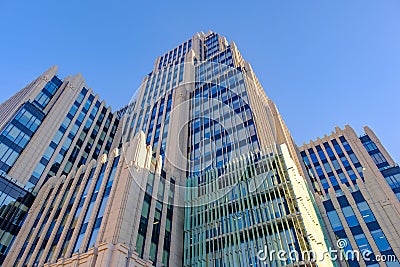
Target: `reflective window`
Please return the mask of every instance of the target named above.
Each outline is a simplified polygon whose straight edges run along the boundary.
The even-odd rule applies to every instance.
[[[343,230],[343,227],[339,217],[336,211],[337,210],[335,210],[327,212],[328,217],[332,227],[334,231]]]
[[[374,142],[373,142],[370,140],[366,142],[363,142],[364,147],[366,148],[368,152],[373,151],[378,149]]]
[[[362,201],[364,202],[357,203],[357,206],[366,223],[374,221],[376,221],[376,220],[369,206],[366,201]]]
[[[372,231],[371,230],[371,234],[378,248],[381,252],[386,251],[391,249],[391,248],[386,238],[381,229],[376,230]]]
[[[367,240],[367,239],[363,233],[355,235],[354,234],[354,238],[361,252],[368,250],[372,252],[372,250]]]
[[[354,213],[353,209],[349,206],[345,207],[343,207],[342,210],[343,213],[350,228],[351,227],[359,225],[359,223]]]

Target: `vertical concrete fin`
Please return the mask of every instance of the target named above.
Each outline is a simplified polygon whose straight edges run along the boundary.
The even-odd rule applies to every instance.
[[[133,162],[133,163],[136,167],[143,168],[145,167],[147,153],[146,144],[146,139],[145,135],[143,131],[140,131],[135,137],[136,148],[134,153]]]
[[[145,168],[148,170],[150,170],[151,165],[152,153],[152,148],[149,144],[146,148],[147,149],[146,158]]]

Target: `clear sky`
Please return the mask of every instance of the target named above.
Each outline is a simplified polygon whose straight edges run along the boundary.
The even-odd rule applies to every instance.
[[[0,1],[0,102],[4,101],[52,65],[59,65],[61,78],[81,72],[89,85],[115,110],[127,103],[145,75],[150,72],[157,57],[200,31],[206,32],[210,29],[234,40],[246,60],[250,62],[269,97],[275,101],[297,143],[302,143],[330,133],[336,125],[343,127],[348,123],[361,135],[363,125],[368,125],[375,131],[396,161],[400,162],[400,102],[400,0],[319,0],[218,1],[72,1]]]

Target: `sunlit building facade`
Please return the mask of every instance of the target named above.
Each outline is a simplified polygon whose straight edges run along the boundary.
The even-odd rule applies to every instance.
[[[326,258],[317,264],[314,257],[285,258],[266,257],[271,251],[298,252],[312,251],[321,256],[343,236],[353,248],[365,246],[362,233],[374,253],[398,253],[398,238],[394,226],[398,218],[384,219],[385,215],[397,214],[399,204],[396,196],[399,192],[398,169],[371,131],[359,139],[347,128],[325,142],[297,147],[273,101],[267,97],[250,64],[243,58],[235,44],[218,33],[199,33],[157,58],[150,73],[146,75],[130,103],[114,113],[86,86],[81,75],[59,79],[54,67],[0,107],[2,121],[19,121],[29,130],[27,135],[10,140],[21,145],[15,155],[6,151],[0,165],[6,180],[20,189],[11,204],[22,203],[24,213],[17,222],[21,230],[12,247],[4,254],[5,266],[186,266],[341,266],[370,263],[336,262]],[[25,118],[15,103],[23,103],[34,119]],[[13,128],[4,122],[1,129],[6,136]],[[13,107],[15,118],[4,111]],[[350,210],[356,205],[358,210],[352,218]],[[7,141],[5,145],[7,150],[14,147]],[[348,216],[351,224],[343,224]],[[380,190],[388,193],[386,200]],[[378,212],[378,204],[385,208]],[[30,206],[29,216],[24,217]],[[380,197],[372,199],[380,191]],[[3,207],[6,213],[11,207]],[[340,206],[345,211],[337,212]],[[360,218],[371,220],[362,222]]]
[[[145,260],[134,250],[136,239],[139,234],[141,207],[148,200],[138,201],[146,193],[141,189],[146,187],[147,177],[160,177],[160,163],[155,160],[146,146],[143,133],[139,133],[132,141],[103,155],[97,160],[91,160],[66,176],[54,176],[41,188],[36,199],[12,249],[5,261],[4,266],[138,266],[153,266],[152,261]],[[173,187],[168,184],[165,191],[173,191]],[[166,202],[171,194],[165,194]],[[164,197],[164,191],[158,190]]]
[[[80,74],[68,77],[63,80],[57,77],[57,66],[49,69],[30,84],[0,105],[0,206],[1,213],[0,228],[0,264],[4,259],[12,244],[39,189],[51,176],[67,174],[90,159],[97,159],[101,154],[110,151],[119,120],[117,116],[111,112],[111,108],[106,106],[92,90],[87,87],[84,80]]]
[[[360,260],[351,259],[347,262],[351,266],[399,266],[400,253],[399,249],[400,233],[397,228],[400,223],[400,207],[398,199],[400,179],[399,168],[371,129],[364,127],[365,132],[360,138],[350,126],[346,126],[343,130],[337,127],[332,134],[303,145],[300,149],[302,158],[310,173],[308,181],[313,191],[320,210],[326,224],[332,243],[336,243],[339,239],[344,240],[344,251],[357,250],[361,252],[366,250],[371,251],[370,260],[364,260],[361,256]],[[382,255],[388,260],[379,261]]]
[[[112,265],[155,266],[223,266],[226,262],[233,266],[257,266],[263,264],[274,266],[295,264],[314,265],[311,258],[280,260],[259,258],[260,252],[265,248],[285,251],[296,250],[300,252],[305,250],[326,251],[329,243],[313,199],[304,180],[305,170],[290,134],[274,104],[266,95],[250,66],[243,58],[234,43],[215,33],[198,34],[156,59],[153,70],[146,76],[132,102],[114,115],[86,88],[80,75],[55,82],[55,87],[66,88],[75,94],[66,105],[52,105],[65,111],[52,113],[55,120],[52,131],[41,125],[35,135],[42,136],[40,149],[27,148],[27,152],[37,155],[24,163],[28,168],[16,168],[24,188],[33,189],[38,196],[11,253],[6,259],[6,264],[18,266],[108,266]],[[49,80],[56,74],[53,68],[47,75]],[[324,266],[335,265],[330,260],[326,260]],[[53,102],[44,97],[44,106]]]
[[[152,148],[152,156],[162,160],[161,177],[147,182],[157,189],[165,183],[177,184],[170,214],[158,197],[157,192],[146,193],[143,199],[150,199],[149,204],[144,204],[136,246],[139,256],[152,261],[155,266],[218,266],[228,261],[232,266],[264,264],[257,257],[257,253],[272,242],[277,250],[322,250],[327,249],[326,238],[323,233],[321,222],[306,184],[302,184],[304,166],[298,156],[295,145],[274,104],[265,94],[250,65],[243,58],[234,43],[214,32],[196,34],[190,39],[156,59],[153,70],[144,79],[136,95],[128,107],[124,118],[123,141],[128,141],[142,130],[146,135],[146,144]],[[262,180],[260,188],[250,191],[244,189],[257,177]],[[225,196],[209,203],[204,197],[214,193]],[[163,218],[172,218],[172,229],[163,228]],[[233,222],[234,218],[243,216],[243,223],[239,226]],[[243,207],[227,208],[240,200],[244,202]],[[164,246],[167,235],[174,246]],[[267,264],[275,266],[281,264],[277,259]],[[236,163],[242,167],[231,169]],[[270,211],[267,207],[271,204],[275,205]],[[306,260],[301,264],[313,264]],[[236,191],[228,196],[227,191]],[[227,235],[241,238],[226,238]],[[289,172],[289,166],[295,166]],[[240,174],[247,173],[246,178]],[[224,211],[217,212],[218,207]]]

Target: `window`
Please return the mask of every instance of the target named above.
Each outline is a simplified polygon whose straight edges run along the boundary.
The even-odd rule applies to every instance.
[[[8,165],[10,167],[3,166],[1,167],[4,171],[8,171],[11,166],[13,165],[17,158],[18,158],[19,154],[4,144],[0,143],[0,161]]]
[[[328,173],[332,172],[332,170],[329,164],[329,162],[328,164],[327,162],[323,164],[325,171]]]
[[[355,154],[353,153],[349,153],[349,156],[351,160],[353,163],[354,164],[359,163],[359,162]]]
[[[51,156],[53,155],[54,149],[54,147],[53,149],[50,145],[46,150],[43,156],[43,158],[47,159],[45,160],[50,160]]]
[[[325,148],[326,146],[326,151],[329,157],[331,158],[335,157],[332,149],[329,145],[328,143],[324,143]]]
[[[318,163],[318,160],[315,154],[312,152],[311,154],[310,152],[310,156],[311,158],[313,163]]]
[[[40,121],[31,113],[25,109],[24,109],[14,118],[33,132],[37,129],[40,123]]]
[[[43,164],[39,162],[35,169],[33,173],[33,177],[34,176],[37,178],[39,178],[42,174],[45,168],[45,164],[44,166]]]
[[[364,202],[357,203],[357,206],[366,223],[376,221],[376,220],[366,201],[362,201]]]
[[[349,166],[350,166],[350,165],[346,157],[343,155],[344,156],[340,157],[340,161],[341,160],[343,165],[345,168]]]
[[[324,189],[328,189],[329,187],[329,185],[326,179],[327,178],[322,178],[324,179],[320,179],[321,184]]]
[[[18,153],[12,150],[10,150],[11,152],[9,156],[5,162],[7,165],[12,166],[18,157],[19,155]]]
[[[327,212],[328,217],[332,227],[334,231],[343,230],[343,227],[339,217],[335,209],[331,211]]]
[[[335,169],[336,170],[340,170],[341,168],[337,160],[335,158],[333,161],[332,159],[332,164]]]
[[[310,162],[307,156],[303,156],[303,160],[306,165],[310,167],[310,165],[311,167]]]
[[[346,177],[344,173],[341,171],[339,172],[338,173],[338,178],[340,179],[341,183],[347,183],[348,182]]]
[[[348,174],[351,180],[356,180],[357,177],[356,176],[353,170],[351,169],[347,171]]]
[[[59,143],[63,135],[64,134],[60,131],[57,131],[57,132],[54,137],[53,140],[54,143],[57,144]]]
[[[381,252],[386,251],[391,249],[391,248],[386,238],[381,229],[376,230],[372,231],[371,230],[371,234],[378,248]]]
[[[368,152],[378,149],[374,142],[373,142],[370,140],[364,143],[363,144],[365,148],[366,148]]]
[[[400,187],[400,174],[396,174],[389,176],[385,177],[385,178],[389,185],[392,189],[395,188],[396,188]]]
[[[343,152],[337,141],[334,139],[333,138],[332,143],[338,155],[340,156],[344,153]]]
[[[362,232],[361,234],[355,235],[354,238],[362,254],[365,250],[368,250],[372,252],[372,250],[364,234]]]
[[[350,227],[356,226],[360,224],[359,223],[354,213],[353,209],[349,206],[342,208],[342,211],[344,215],[349,226]]]
[[[373,160],[376,165],[386,162],[386,160],[382,154],[383,153],[378,152],[380,153],[378,153],[371,155],[371,156]]]
[[[348,152],[352,151],[352,150],[350,146],[347,141],[343,141],[342,144],[346,151]]]
[[[317,145],[318,154],[321,160],[322,161],[326,159],[324,152],[321,150],[319,149],[322,149],[318,146]]]
[[[330,175],[329,178],[331,182],[332,186],[337,186],[338,184],[336,177],[334,175]]]
[[[1,159],[2,155],[6,154],[5,153],[9,148],[9,147],[2,143],[0,143],[0,157]]]

